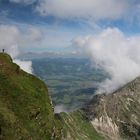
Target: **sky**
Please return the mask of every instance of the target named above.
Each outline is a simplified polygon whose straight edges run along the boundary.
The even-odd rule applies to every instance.
[[[27,39],[23,39],[22,44],[20,48],[23,51],[34,51],[38,52],[45,51],[73,51],[76,49],[72,46],[72,41],[76,38],[80,36],[85,36],[94,35],[103,30],[109,28],[117,28],[123,32],[127,36],[138,35],[140,32],[140,4],[139,0],[81,0],[65,0],[0,0],[0,25],[14,26],[18,29],[20,33],[25,35],[30,34],[28,30],[32,28],[36,31],[36,38],[39,37],[39,39],[33,43],[33,40],[27,43]]]
[[[1,51],[4,47],[8,53],[10,53],[15,62],[21,66],[25,70],[30,73],[32,73],[31,61],[22,61],[17,58],[23,52],[34,52],[38,53],[50,51],[55,52],[67,53],[82,54],[86,55],[95,65],[95,67],[100,68],[107,72],[111,76],[99,85],[98,93],[104,93],[102,92],[110,93],[118,88],[123,85],[124,85],[140,75],[140,4],[140,0],[0,0],[0,47]]]

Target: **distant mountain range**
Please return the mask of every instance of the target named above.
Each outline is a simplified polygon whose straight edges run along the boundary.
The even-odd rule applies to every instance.
[[[49,51],[51,52],[33,52],[21,53],[21,56],[20,54],[19,58],[24,59],[33,59],[48,58],[59,58],[57,57],[66,58],[86,58],[86,56],[85,55],[81,53],[71,52],[53,52]]]

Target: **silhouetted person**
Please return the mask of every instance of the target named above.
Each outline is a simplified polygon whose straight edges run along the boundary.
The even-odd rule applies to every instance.
[[[3,54],[5,51],[5,49],[2,49]]]

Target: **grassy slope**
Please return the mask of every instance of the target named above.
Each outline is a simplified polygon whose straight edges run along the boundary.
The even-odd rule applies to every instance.
[[[51,139],[51,134],[55,132],[54,137],[58,137],[53,139],[60,139],[60,134],[59,129],[61,129],[61,127],[57,130],[58,122],[59,121],[55,121],[47,89],[45,85],[42,81],[38,79],[34,76],[26,73],[24,71],[20,70],[18,66],[12,62],[11,57],[6,54],[1,54],[0,52],[0,139],[3,140],[32,140],[30,139],[37,140],[47,140]]]
[[[61,113],[62,121],[62,122],[64,125],[64,138],[62,139],[67,140],[104,140],[104,138],[96,132],[96,131],[93,127],[91,123],[87,120],[81,111],[76,111],[69,114],[63,113]]]

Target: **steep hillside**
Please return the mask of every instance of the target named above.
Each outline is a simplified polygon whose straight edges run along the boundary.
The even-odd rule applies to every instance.
[[[9,55],[0,53],[0,140],[49,140],[53,139],[53,140],[57,139],[60,140],[61,134],[61,127],[60,122],[55,119],[53,112],[51,103],[46,86],[43,82],[34,76],[27,73],[21,70],[19,66],[13,63],[12,60]]]
[[[87,106],[83,108],[84,111],[87,117],[91,122],[95,129],[100,133],[104,135],[109,139],[116,140],[124,139],[129,140],[140,140],[140,76],[133,81],[129,83],[125,86],[118,90],[112,94],[106,95],[96,95],[90,102]]]
[[[140,140],[140,76],[120,89],[113,93],[108,95],[95,95],[93,99],[86,105],[82,109],[66,114],[67,113],[55,114],[53,112],[53,106],[50,99],[46,85],[39,79],[34,76],[27,73],[21,70],[19,66],[13,63],[11,58],[8,54],[0,53],[0,140]]]
[[[103,136],[102,135],[97,133],[97,132],[94,128],[91,123],[85,116],[81,110],[78,110],[71,113],[67,114],[66,113],[62,113],[60,114],[62,119],[61,121],[63,125],[63,136],[62,140],[104,140]]]

